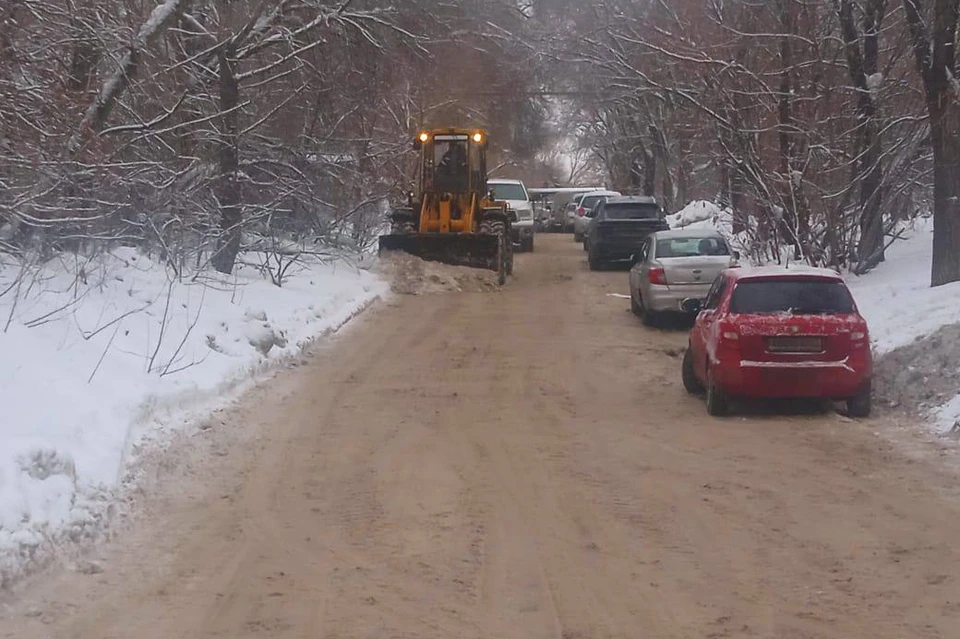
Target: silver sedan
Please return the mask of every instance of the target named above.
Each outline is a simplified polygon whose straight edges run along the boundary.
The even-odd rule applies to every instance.
[[[638,253],[634,255],[629,276],[629,284],[632,310],[648,325],[654,324],[658,315],[667,312],[683,312],[682,301],[689,298],[704,299],[714,280],[723,269],[736,265],[740,255],[730,249],[720,232],[708,229],[661,231],[651,234],[645,241]]]

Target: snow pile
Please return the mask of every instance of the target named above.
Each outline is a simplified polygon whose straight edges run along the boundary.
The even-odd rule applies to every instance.
[[[730,212],[722,209],[716,204],[712,202],[699,200],[691,202],[677,213],[666,216],[666,220],[671,229],[696,228],[716,228],[722,232],[730,229]]]
[[[893,244],[886,252],[886,260],[875,269],[862,277],[848,276],[847,279],[859,307],[869,324],[877,360],[880,393],[896,404],[902,402],[911,408],[918,408],[934,418],[939,430],[947,430],[960,420],[960,334],[960,282],[934,288],[930,287],[932,252],[932,219],[921,219],[901,231],[904,239]]]
[[[445,264],[424,260],[401,251],[392,251],[384,254],[375,267],[376,272],[389,281],[392,292],[403,295],[418,295],[457,292],[478,292],[499,290],[496,273],[491,270]]]
[[[65,539],[79,540],[94,536],[101,528],[134,444],[192,416],[196,417],[229,399],[240,384],[277,359],[296,354],[314,337],[339,327],[387,288],[376,276],[343,263],[303,263],[289,270],[281,288],[274,285],[254,266],[239,266],[234,277],[207,273],[178,280],[169,277],[166,268],[131,249],[121,249],[93,260],[70,257],[29,269],[17,264],[0,264],[0,407],[4,422],[0,432],[0,585],[45,547]]]

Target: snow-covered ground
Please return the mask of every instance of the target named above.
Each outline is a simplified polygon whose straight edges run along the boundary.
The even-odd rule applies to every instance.
[[[932,252],[932,219],[921,219],[910,227],[902,230],[903,239],[892,244],[886,253],[886,261],[864,276],[847,276],[848,283],[863,314],[868,320],[875,353],[881,355],[932,334],[943,326],[960,322],[960,282],[934,288],[930,287]],[[958,396],[932,413],[937,431],[948,431],[960,418],[960,388],[957,388]]]
[[[925,218],[902,232],[904,239],[893,243],[886,253],[886,261],[864,276],[847,276],[848,282],[860,308],[869,321],[876,352],[881,354],[910,343],[919,337],[928,335],[944,325],[960,321],[960,283],[930,288],[932,249],[932,222]]]
[[[880,356],[932,334],[943,326],[960,322],[960,282],[935,288],[929,287],[932,255],[932,220],[924,218],[901,230],[901,239],[892,244],[886,252],[886,261],[864,276],[845,275],[859,307],[869,324],[875,353]],[[717,228],[729,238],[734,248],[741,249],[737,238],[731,236],[731,214],[710,201],[694,201],[667,219],[672,228]],[[960,419],[960,387],[957,396],[933,413],[937,430],[947,430]]]
[[[163,440],[163,432],[187,423],[235,397],[240,388],[276,360],[295,354],[314,337],[336,329],[388,288],[377,277],[343,261],[325,264],[314,262],[292,269],[282,287],[275,286],[253,266],[241,266],[231,278],[207,272],[180,282],[172,281],[165,268],[131,249],[121,249],[93,261],[68,257],[25,272],[12,263],[0,266],[0,271],[0,323],[0,583],[15,573],[20,563],[46,544],[91,536],[99,530],[135,444],[147,438]]]

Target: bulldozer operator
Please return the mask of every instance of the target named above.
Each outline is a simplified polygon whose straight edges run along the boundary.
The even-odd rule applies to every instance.
[[[437,166],[435,177],[435,187],[439,192],[462,193],[468,190],[467,154],[466,143],[451,139],[447,144],[447,148]]]

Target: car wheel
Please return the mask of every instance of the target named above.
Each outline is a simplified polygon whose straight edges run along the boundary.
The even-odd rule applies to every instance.
[[[526,252],[534,252],[534,239],[531,235],[531,237],[524,239],[522,243],[522,250]]]
[[[634,315],[641,317],[643,313],[643,309],[637,301],[637,299],[631,290],[631,310]]]
[[[658,322],[659,316],[645,307],[643,307],[642,312],[642,321],[645,326],[649,327],[654,328],[658,326]]]
[[[694,368],[694,362],[692,350],[689,345],[685,352],[682,362],[682,379],[685,390],[691,394],[698,395],[703,393],[704,389],[702,384],[696,376]]]
[[[591,271],[598,271],[602,270],[602,263],[598,260],[593,257],[594,256],[589,256],[588,259],[589,267]]]
[[[578,243],[582,242],[584,239],[583,234],[578,232],[574,231],[574,241]]]
[[[871,389],[871,384],[868,382],[862,390],[855,396],[847,399],[847,412],[852,417],[865,418],[870,416],[872,406]]]
[[[638,305],[640,310],[639,317],[640,315],[643,325],[649,327],[656,327],[658,322],[659,317],[657,313],[650,311],[643,302],[642,297],[638,297],[639,301]]]
[[[712,374],[708,369],[707,374],[706,397],[706,405],[708,414],[715,417],[721,417],[727,415],[729,410],[728,401],[726,396],[717,386],[712,378]]]

